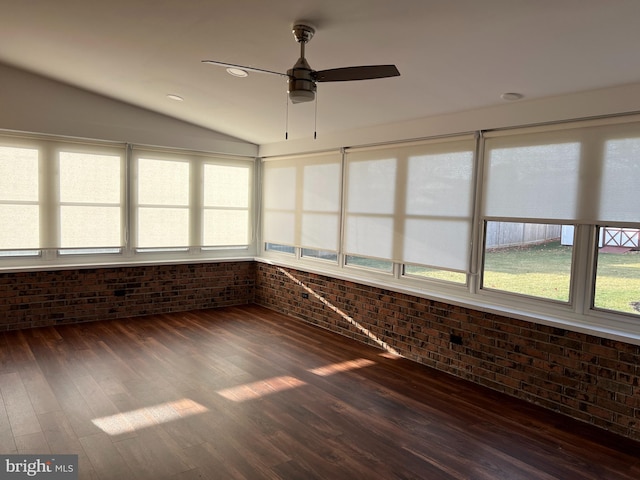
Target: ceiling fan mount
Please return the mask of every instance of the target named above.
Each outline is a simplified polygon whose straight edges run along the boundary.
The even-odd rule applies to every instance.
[[[375,65],[347,67],[316,71],[311,68],[305,57],[305,46],[312,39],[316,32],[315,28],[306,23],[295,23],[292,32],[296,40],[300,45],[300,56],[295,64],[285,73],[211,60],[203,60],[202,62],[224,67],[283,76],[288,78],[288,95],[293,104],[314,101],[318,82],[334,82],[386,78],[401,75],[395,65]]]
[[[312,39],[315,33],[315,28],[305,23],[305,24],[300,23],[293,25],[292,32],[297,42],[306,44]]]

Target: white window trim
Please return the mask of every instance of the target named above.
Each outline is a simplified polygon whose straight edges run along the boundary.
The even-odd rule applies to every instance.
[[[256,254],[256,231],[257,181],[257,158],[138,145],[134,146],[124,143],[7,131],[0,130],[0,138],[9,139],[10,143],[22,147],[34,146],[44,151],[49,157],[44,161],[45,169],[39,175],[45,175],[50,180],[56,173],[55,166],[51,160],[56,150],[70,148],[91,153],[118,150],[123,156],[123,199],[122,230],[123,242],[118,253],[80,253],[80,248],[74,248],[75,252],[65,252],[66,248],[58,248],[56,238],[60,236],[53,230],[45,234],[45,247],[26,249],[37,253],[33,255],[0,256],[0,272],[42,271],[75,268],[87,268],[136,265],[191,263],[253,260]],[[132,201],[132,165],[131,156],[133,148],[168,155],[186,155],[206,162],[224,165],[246,165],[249,169],[250,182],[249,217],[249,241],[246,245],[224,246],[193,246],[177,251],[153,251],[137,252],[131,241],[134,228],[132,224],[135,219],[135,206]],[[45,189],[46,196],[50,199],[56,197],[54,181],[49,181]],[[49,209],[55,210],[57,202],[50,202]],[[53,219],[57,218],[57,212],[50,212]]]

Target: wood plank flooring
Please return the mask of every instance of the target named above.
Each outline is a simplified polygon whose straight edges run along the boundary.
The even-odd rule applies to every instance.
[[[255,305],[2,333],[0,337],[0,453],[78,454],[80,479],[304,479],[640,479],[640,444],[605,432],[302,323]]]

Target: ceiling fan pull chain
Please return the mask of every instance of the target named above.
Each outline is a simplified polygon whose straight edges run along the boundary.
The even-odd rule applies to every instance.
[[[288,131],[289,111],[289,101],[288,92],[286,92],[285,95],[286,107],[285,112],[286,110],[285,119],[285,140],[288,140]]]
[[[318,95],[316,91],[315,105],[314,116],[314,140],[317,139],[317,119],[318,99]]]

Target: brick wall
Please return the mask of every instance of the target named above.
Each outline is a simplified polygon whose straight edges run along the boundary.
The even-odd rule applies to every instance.
[[[217,307],[250,303],[254,300],[255,262],[240,262],[139,266],[11,273],[0,273],[0,330],[24,328],[64,323],[70,323]]]
[[[625,436],[640,440],[640,347],[628,344],[447,304],[307,272],[259,263],[256,270],[256,303],[369,344],[385,345],[412,360],[540,405]],[[451,343],[452,334],[458,337],[462,344]]]

